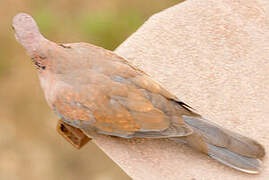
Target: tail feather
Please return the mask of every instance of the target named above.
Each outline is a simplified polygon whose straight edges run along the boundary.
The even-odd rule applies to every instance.
[[[261,162],[259,159],[247,157],[233,152],[228,150],[228,149],[216,146],[211,144],[207,144],[208,148],[208,155],[212,158],[224,164],[240,171],[242,171],[248,173],[255,174],[259,173],[259,172],[261,168]]]
[[[200,117],[183,116],[184,122],[193,128],[194,132],[192,135],[180,138],[173,138],[173,140],[182,141],[194,148],[208,155],[214,159],[226,165],[241,171],[254,174],[259,173],[261,167],[261,163],[260,159],[265,155],[265,151],[262,145],[255,141],[251,139],[246,137],[223,128]]]
[[[247,137],[243,136],[239,134],[223,128],[213,123],[201,118],[197,117],[183,116],[184,122],[191,126],[193,128],[198,132],[202,134],[204,139],[209,143],[217,146],[226,148],[236,153],[249,157],[260,158],[264,156],[265,155],[265,151],[263,147],[257,142]]]

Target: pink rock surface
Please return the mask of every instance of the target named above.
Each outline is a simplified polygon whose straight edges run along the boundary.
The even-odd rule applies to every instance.
[[[201,1],[189,0],[157,14],[152,17],[135,33],[120,46],[115,52],[125,57],[153,77],[181,99],[209,119],[225,127],[257,140],[264,145],[267,151],[269,147],[269,65],[269,2],[264,0],[224,0],[220,1],[206,0]],[[99,136],[97,142],[133,179],[215,179],[269,179],[269,168],[268,155],[264,160],[264,169],[260,175],[250,175],[235,171],[211,160],[207,157],[192,150],[187,147],[174,144],[171,142],[156,140],[133,145],[114,139],[107,141]],[[121,151],[110,148],[115,146]]]

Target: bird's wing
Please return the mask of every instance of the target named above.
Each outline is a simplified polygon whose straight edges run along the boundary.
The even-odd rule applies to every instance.
[[[70,76],[72,80],[67,82],[71,88],[65,88],[58,92],[54,105],[55,111],[65,120],[77,127],[81,128],[85,131],[94,129],[101,133],[106,134],[124,137],[150,137],[154,138],[167,137],[185,136],[192,133],[192,129],[185,125],[180,115],[190,113],[184,105],[178,103],[176,97],[163,88],[155,82],[145,73],[131,65],[125,60],[112,52],[105,50],[100,51],[94,50],[101,54],[91,54],[91,58],[98,59],[91,63],[90,67],[83,72],[79,68],[77,75],[75,71]],[[77,47],[72,45],[72,49]]]
[[[126,88],[120,84],[118,88],[108,88],[106,91],[112,92],[106,94],[103,89],[101,89],[97,86],[85,87],[79,91],[68,89],[62,90],[57,96],[53,104],[53,107],[56,113],[67,123],[76,127],[80,128],[85,132],[93,130],[97,130],[99,133],[123,137],[150,137],[154,138],[169,137],[186,136],[192,132],[191,128],[184,124],[184,123],[179,115],[178,117],[174,111],[178,111],[172,106],[175,106],[173,102],[158,94],[152,93],[144,89],[137,89],[132,86]],[[122,91],[114,92],[121,89]]]

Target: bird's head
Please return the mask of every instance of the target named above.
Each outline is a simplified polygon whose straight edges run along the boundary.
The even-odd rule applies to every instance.
[[[29,15],[25,13],[18,13],[13,19],[12,26],[15,32],[15,36],[17,40],[26,50],[39,72],[39,75],[42,74],[52,73],[57,74],[63,74],[72,71],[76,68],[82,68],[84,64],[88,64],[87,58],[82,58],[86,56],[78,54],[83,51],[84,53],[85,48],[81,47],[83,45],[78,45],[74,48],[67,44],[58,44],[48,40],[42,36],[36,23],[34,19]]]
[[[12,27],[15,32],[15,37],[18,42],[25,48],[28,54],[39,71],[40,72],[46,71],[50,68],[49,67],[52,62],[49,60],[48,55],[49,45],[55,44],[51,42],[44,38],[40,32],[36,22],[35,21],[31,16],[25,13],[19,13],[13,18]]]
[[[33,55],[31,54],[38,49],[40,41],[45,39],[41,34],[36,23],[33,18],[29,15],[25,13],[18,13],[13,19],[12,28],[14,29],[15,33],[15,37],[18,42],[23,45],[26,49],[29,55]]]

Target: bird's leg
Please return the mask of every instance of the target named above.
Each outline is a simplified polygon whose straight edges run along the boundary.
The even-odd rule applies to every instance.
[[[74,127],[67,124],[60,119],[58,122],[57,127],[57,132],[61,135],[71,144],[77,149],[79,149],[85,145],[86,144],[92,139],[90,138],[83,133],[80,129]]]

